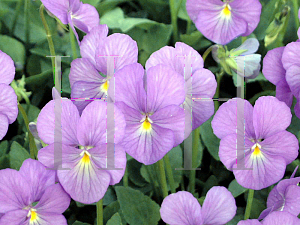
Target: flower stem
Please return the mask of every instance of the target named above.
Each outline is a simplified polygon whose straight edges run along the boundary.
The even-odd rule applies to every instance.
[[[128,170],[126,166],[125,171],[123,178],[123,183],[124,187],[128,187]]]
[[[191,19],[188,19],[187,24],[186,30],[186,34],[189,34],[190,32],[192,21]]]
[[[247,204],[245,212],[244,219],[245,220],[249,219],[251,211],[253,199],[254,194],[254,190],[253,189],[249,189],[247,201]]]
[[[30,21],[29,14],[30,16],[29,12],[30,0],[25,0],[24,8],[24,12],[25,26],[25,43],[27,48],[28,48],[30,35],[29,30],[30,29],[29,26]]]
[[[103,225],[103,201],[102,199],[100,200],[96,203],[97,213],[97,225]]]
[[[10,31],[10,35],[12,36],[14,32],[16,25],[20,12],[23,1],[24,0],[19,0],[16,7],[15,12],[14,18],[13,20],[12,27]]]
[[[223,73],[224,75],[224,70],[220,71],[222,72],[216,74],[217,80],[217,87],[216,92],[214,97],[217,98],[219,98],[220,90],[220,84],[222,79]],[[219,101],[214,101],[215,105],[215,111],[217,111],[219,107],[220,104]]]
[[[242,44],[247,40],[247,36],[242,36],[241,40]]]
[[[72,29],[68,29],[70,30],[69,32],[71,45],[73,57],[73,60],[77,58],[78,58],[77,55],[76,42],[74,33]]]
[[[203,55],[204,56],[202,56],[204,63],[206,59],[209,54],[212,50],[213,46],[211,46],[207,49],[206,50]]]
[[[200,131],[200,127],[199,127],[192,132],[193,137],[192,156],[192,170],[190,170],[189,185],[189,189],[192,194],[194,194],[195,190],[195,185],[196,169],[195,171],[197,161],[197,157],[199,145],[198,144]]]
[[[163,159],[165,163],[167,176],[171,191],[171,193],[175,193],[176,191],[176,190],[173,174],[169,158],[168,154],[166,154]]]
[[[40,12],[40,16],[46,32],[48,44],[49,46],[51,56],[55,56],[55,50],[53,42],[51,33],[49,27],[45,18],[43,10],[44,10],[44,5],[42,4],[39,11]],[[53,72],[53,77],[55,83],[55,58],[53,57],[51,57]]]
[[[293,3],[294,15],[296,27],[297,29],[299,26],[299,22],[298,13],[299,7],[298,0],[292,0]]]
[[[166,180],[166,176],[165,171],[163,159],[162,159],[157,162],[157,167],[158,167],[160,183],[163,196],[163,198],[167,197],[168,195],[168,189]]]
[[[28,118],[24,109],[20,103],[18,103],[18,108],[22,115],[26,127],[28,132],[29,142],[30,154],[32,159],[36,159],[37,153],[38,151],[35,143],[34,138],[31,132],[30,131],[29,126],[29,122]],[[28,105],[27,107],[29,107]]]
[[[169,0],[170,9],[171,17],[171,21],[173,29],[173,36],[174,42],[176,42],[178,37],[178,33],[177,20],[177,16],[175,6],[175,0]]]

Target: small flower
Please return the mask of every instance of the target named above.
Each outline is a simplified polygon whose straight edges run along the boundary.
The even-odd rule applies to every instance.
[[[6,134],[8,129],[9,124],[11,124],[16,120],[18,113],[18,107],[17,96],[13,88],[8,85],[13,81],[15,74],[15,68],[14,63],[10,56],[1,51],[0,52],[0,107],[0,139],[1,141]]]
[[[249,219],[244,221],[240,221],[237,225],[281,225],[285,224],[292,225],[300,225],[300,220],[298,217],[291,214],[287,212],[271,212],[262,222],[258,222],[260,221],[256,219]]]
[[[65,218],[62,214],[69,206],[70,202],[70,197],[63,189],[60,184],[55,184],[55,171],[47,170],[40,162],[30,159],[26,159],[23,163],[19,171],[11,169],[5,169],[0,171],[0,213],[5,213],[0,219],[0,225],[15,224],[22,224],[26,225],[39,224],[53,224],[54,220],[56,224],[63,225],[67,225],[67,222]]]
[[[62,159],[59,158],[62,168],[57,170],[57,176],[59,181],[67,193],[75,200],[86,204],[90,204],[99,201],[104,195],[109,185],[113,185],[119,182],[123,177],[126,165],[126,154],[122,147],[118,144],[122,139],[124,134],[125,124],[124,116],[117,107],[114,107],[114,114],[111,118],[107,117],[107,105],[112,103],[100,101],[95,101],[87,106],[80,117],[78,110],[74,104],[69,99],[62,99],[61,125],[62,129]],[[49,168],[54,168],[54,153],[55,110],[54,112],[55,101],[51,100],[41,111],[37,120],[37,128],[39,136],[45,143],[49,145],[39,150],[38,155],[39,161]],[[111,123],[113,119],[116,125],[114,134],[115,136],[115,168],[123,168],[123,170],[107,170],[107,137],[110,133],[107,132],[107,123]]]
[[[63,24],[69,24],[74,32],[78,41],[79,41],[78,35],[74,27],[74,26],[86,33],[90,32],[93,27],[98,26],[100,22],[99,15],[95,7],[89,4],[84,4],[78,0],[40,0],[45,5],[46,9],[50,11],[50,13],[57,17]]]
[[[259,44],[258,40],[254,38],[250,38],[245,41],[242,45],[235,49],[229,51],[221,45],[216,45],[213,47],[212,54],[213,57],[216,62],[221,64],[221,65],[228,74],[231,75],[234,73],[240,74],[237,71],[243,68],[245,78],[253,79],[259,75],[260,70],[261,66],[260,64],[261,58],[261,54],[253,54],[259,49]],[[238,62],[242,62],[242,67],[238,68]]]
[[[165,154],[184,140],[184,133],[185,117],[184,110],[179,106],[183,103],[185,98],[184,85],[184,78],[169,67],[162,65],[153,66],[148,70],[146,76],[143,68],[140,64],[136,63],[124,67],[115,73],[115,100],[116,104],[124,114],[126,122],[126,128],[124,138],[122,143],[127,153],[138,161],[147,165],[152,164],[163,158]]]
[[[106,25],[99,25],[91,30],[91,32],[85,36],[81,44],[80,50],[83,58],[75,59],[71,64],[71,68],[69,76],[71,88],[72,89],[71,96],[73,98],[102,98],[106,96],[109,88],[110,77],[104,77],[99,74],[100,73],[107,75],[107,56],[117,56],[114,60],[115,72],[117,71],[126,65],[137,62],[138,58],[138,49],[137,44],[129,35],[116,33],[107,37],[108,29]],[[80,113],[91,101],[75,101],[75,104],[78,108]]]
[[[257,190],[265,188],[279,181],[283,176],[287,165],[297,158],[298,154],[299,144],[297,138],[285,129],[290,125],[292,116],[290,109],[285,103],[272,96],[263,96],[257,100],[254,107],[248,101],[241,99],[233,99],[221,105],[219,109],[216,113],[212,121],[212,126],[214,134],[221,139],[219,151],[220,161],[230,170],[237,167],[237,161],[243,160],[239,156],[237,159],[237,151],[243,151],[244,168],[253,168],[246,170],[233,170],[236,179],[239,184],[246,188]],[[241,135],[244,140],[244,145],[237,147],[237,137]],[[244,104],[243,111],[237,110],[237,100]]]
[[[296,168],[290,179],[286,179],[279,182],[272,190],[269,194],[267,201],[267,209],[262,212],[258,219],[264,219],[267,215],[273,211],[285,211],[290,213],[296,216],[300,213],[300,188],[298,185],[300,181],[300,177],[294,178],[294,174],[296,173],[297,168]]]
[[[187,0],[186,7],[188,13],[191,19],[195,24],[197,28],[205,37],[214,42],[218,44],[225,45],[230,42],[234,39],[239,36],[248,36],[254,31],[258,24],[260,20],[261,8],[262,8],[261,3],[257,0],[227,0],[223,1],[219,0]]]
[[[184,191],[180,191],[174,194],[167,196],[163,201],[160,211],[161,217],[164,222],[173,225],[193,225],[216,224],[225,224],[231,220],[235,216],[237,207],[233,196],[225,187],[215,186],[210,189],[207,193],[206,197],[203,203],[202,209],[198,201],[191,193]]]
[[[209,70],[203,68],[204,64],[201,55],[191,47],[178,41],[175,45],[175,48],[167,46],[160,49],[152,54],[146,63],[146,68],[147,72],[151,67],[161,64],[171,67],[174,70],[179,74],[185,78],[185,100],[183,106],[185,110],[186,116],[190,116],[191,111],[192,113],[192,129],[196,129],[198,127],[212,116],[214,112],[214,104],[212,99],[214,95],[216,90],[217,84],[215,77]],[[186,71],[185,60],[186,57],[190,57],[191,63],[192,72],[190,77],[185,76]]]

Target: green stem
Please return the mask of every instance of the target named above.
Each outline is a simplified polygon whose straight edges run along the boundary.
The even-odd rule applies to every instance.
[[[241,41],[242,41],[242,45],[247,39],[247,36],[242,36]]]
[[[216,92],[214,97],[217,98],[219,98],[220,90],[220,86],[223,74],[224,74],[224,70],[220,71],[222,72],[216,74],[217,80],[217,87]],[[215,101],[215,111],[217,111],[219,107],[220,104],[219,101]]]
[[[195,171],[197,161],[197,157],[199,145],[198,146],[199,142],[200,128],[199,126],[198,128],[194,130],[192,134],[193,136],[192,156],[192,170],[190,170],[189,185],[189,189],[192,194],[194,194],[195,190],[195,185],[196,169]]]
[[[128,187],[128,170],[126,166],[125,172],[123,178],[123,183],[124,187]]]
[[[189,34],[190,32],[192,22],[191,19],[188,19],[187,24],[186,30],[186,34]]]
[[[16,7],[15,12],[15,13],[12,26],[10,33],[11,37],[13,35],[16,25],[18,18],[20,14],[21,7],[23,2],[23,0],[19,0]]]
[[[37,153],[38,151],[35,143],[34,138],[31,132],[30,131],[29,126],[29,122],[28,118],[24,109],[21,105],[22,104],[18,103],[18,108],[21,113],[23,117],[24,122],[28,132],[29,142],[30,154],[32,159],[36,159]]]
[[[29,12],[30,0],[25,0],[24,11],[25,27],[25,43],[27,48],[28,48],[30,35],[29,30],[30,30],[29,25],[30,21],[29,14],[30,16]]]
[[[96,203],[97,213],[97,225],[103,225],[103,201],[102,199],[100,200]]]
[[[176,192],[176,188],[174,180],[173,173],[170,162],[168,154],[167,154],[163,157],[165,163],[167,176],[171,191],[171,193],[175,193]]]
[[[40,8],[40,16],[46,32],[48,44],[49,46],[51,56],[55,56],[55,50],[53,42],[51,33],[48,25],[44,15],[44,5],[42,4]],[[55,58],[53,57],[51,57],[53,72],[53,77],[55,83]]]
[[[166,180],[166,176],[165,171],[163,159],[162,159],[158,161],[157,164],[158,169],[159,173],[160,184],[163,196],[163,198],[167,197],[168,195],[168,189]]]
[[[213,46],[211,46],[207,49],[206,50],[203,55],[204,56],[202,56],[204,63],[206,59],[209,54],[212,50]]]
[[[249,219],[251,211],[253,199],[254,194],[254,190],[253,189],[249,189],[247,201],[247,204],[245,212],[244,219],[245,220]]]
[[[150,180],[151,186],[152,184],[152,188],[154,191],[154,193],[158,198],[159,194],[159,189],[158,191],[157,186],[159,186],[156,181],[158,180],[156,179],[155,178],[153,173],[151,173],[151,171],[149,169],[150,166],[154,166],[152,165],[147,165],[149,166],[145,166],[146,170]]]
[[[173,29],[173,36],[174,42],[176,42],[178,37],[178,31],[177,22],[177,18],[175,6],[175,0],[169,0],[170,9],[171,17],[171,21]]]
[[[299,20],[298,15],[299,5],[298,0],[292,0],[293,3],[294,15],[296,26],[297,29],[299,26]]]
[[[71,31],[69,31],[71,46],[72,50],[73,60],[79,57],[77,57],[76,41],[74,33],[72,29],[68,29]]]

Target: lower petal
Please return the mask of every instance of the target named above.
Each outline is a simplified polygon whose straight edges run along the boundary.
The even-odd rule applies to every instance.
[[[0,139],[1,141],[6,134],[8,129],[9,123],[7,116],[4,115],[0,113]]]
[[[299,219],[295,216],[287,212],[272,212],[263,220],[262,224],[265,225],[281,225],[286,224],[295,225],[299,225],[300,223],[300,219]]]
[[[10,211],[4,214],[0,219],[0,225],[18,224],[26,225],[29,224],[29,219],[27,219],[28,210],[13,210],[15,211]],[[26,219],[27,220],[28,223],[25,223]]]
[[[260,220],[254,219],[249,219],[247,220],[241,221],[236,225],[263,225],[258,221]]]
[[[67,221],[65,217],[63,215],[54,213],[40,212],[38,213],[37,214],[38,218],[36,222],[38,222],[39,225],[41,224],[46,225],[67,225]],[[35,223],[34,225],[36,225]]]

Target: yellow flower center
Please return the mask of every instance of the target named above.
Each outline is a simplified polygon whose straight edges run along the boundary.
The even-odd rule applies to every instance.
[[[146,120],[140,121],[144,123],[142,123],[142,128],[144,131],[148,131],[151,130],[152,125],[151,124],[152,122],[150,118],[149,119],[147,115],[145,119]]]
[[[90,163],[90,153],[89,155],[88,151],[84,150],[80,155],[82,156],[81,161],[82,163],[86,164]]]
[[[254,150],[253,153],[254,156],[257,156],[261,154],[261,149],[260,151],[261,147],[257,142],[253,147],[252,145],[252,150]]]
[[[225,8],[222,10],[223,15],[226,15],[224,16],[229,17],[231,14],[230,8],[228,7],[231,7],[226,4]]]
[[[101,91],[107,93],[109,87],[109,83],[107,80],[106,82],[102,84],[100,88],[101,88]]]
[[[28,211],[27,218],[31,217],[30,218],[30,225],[33,221],[34,222],[38,220],[38,214],[36,213],[36,209],[31,209]]]

